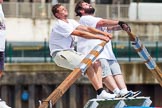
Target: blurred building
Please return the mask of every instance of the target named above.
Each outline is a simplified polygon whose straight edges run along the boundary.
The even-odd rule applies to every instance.
[[[97,4],[115,4],[119,2],[123,4],[126,4],[130,2],[130,0],[84,0],[87,2],[95,1]],[[6,2],[42,2],[42,0],[3,0]],[[69,0],[58,0],[59,3],[68,3],[71,1]],[[43,0],[47,3],[48,3],[52,2],[52,0]],[[80,0],[78,0],[73,1],[76,2]]]

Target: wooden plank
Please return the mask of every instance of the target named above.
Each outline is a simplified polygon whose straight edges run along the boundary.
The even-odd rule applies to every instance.
[[[55,105],[56,108],[63,108],[63,100],[64,99],[60,98]]]
[[[76,96],[77,98],[76,93],[76,85],[72,85],[70,88],[69,92],[70,102],[70,106],[68,107],[73,108],[77,108],[76,101]]]
[[[29,100],[29,108],[35,108],[35,86],[33,85],[29,85],[29,95],[30,93]]]
[[[1,90],[1,97],[0,98],[1,98],[5,101],[7,101],[8,93],[7,93],[8,91],[7,87],[8,89],[7,85],[2,85]]]
[[[15,100],[14,98],[15,102],[15,108],[22,108],[21,95],[21,85],[15,85]]]

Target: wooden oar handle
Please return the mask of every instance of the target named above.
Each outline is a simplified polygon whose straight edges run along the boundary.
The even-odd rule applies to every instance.
[[[103,48],[105,46],[107,42],[105,41],[103,41],[103,42],[98,45],[101,45]]]
[[[128,36],[129,34],[130,40],[131,41],[135,41],[136,36],[132,33],[128,31],[127,32]]]

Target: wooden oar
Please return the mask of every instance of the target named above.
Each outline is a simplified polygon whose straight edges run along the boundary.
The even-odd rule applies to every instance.
[[[134,48],[142,59],[144,59],[144,62],[147,67],[152,73],[153,75],[157,80],[160,84],[162,88],[162,72],[155,62],[150,55],[145,47],[141,42],[139,39],[139,38],[136,37],[133,33],[129,32],[126,33],[130,36],[130,41],[131,41]]]

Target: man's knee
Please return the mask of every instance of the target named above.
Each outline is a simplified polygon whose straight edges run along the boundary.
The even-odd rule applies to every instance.
[[[93,65],[96,67],[97,67],[101,66],[101,62],[98,60],[96,60]]]

